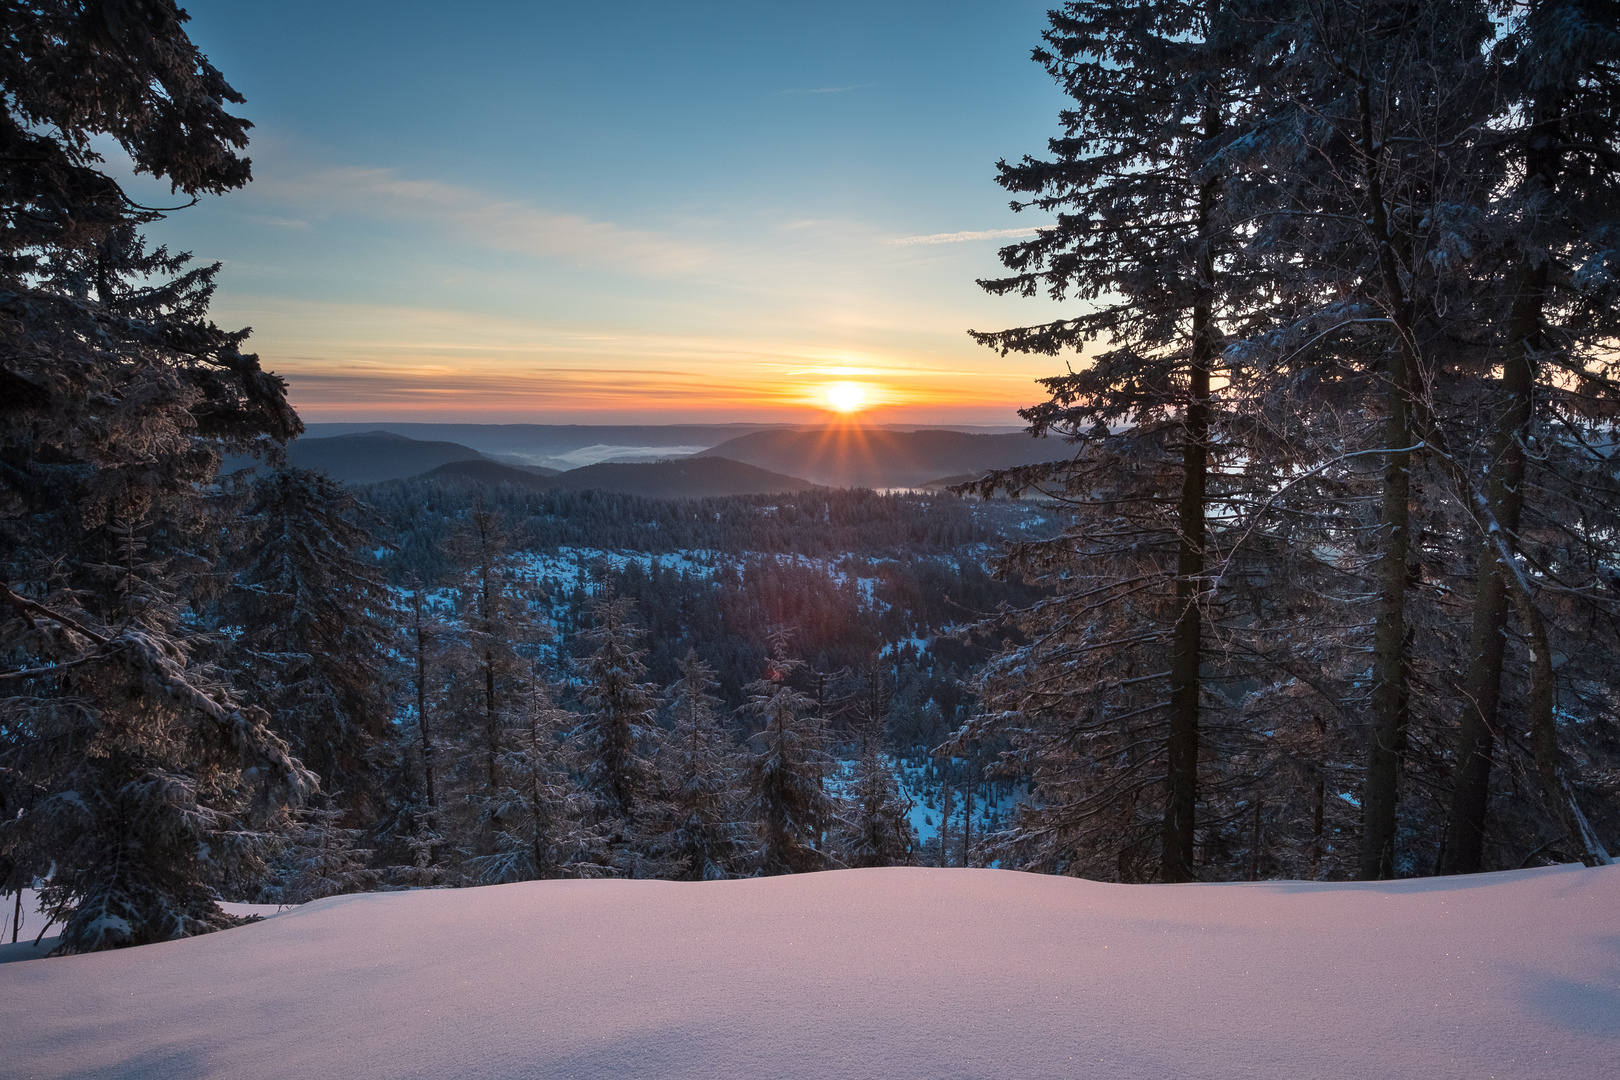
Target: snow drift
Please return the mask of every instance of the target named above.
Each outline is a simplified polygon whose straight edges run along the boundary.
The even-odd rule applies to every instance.
[[[1620,1050],[1620,868],[1559,868],[1393,883],[1124,886],[989,870],[885,869],[708,883],[567,881],[331,898],[220,934],[110,953],[0,965],[4,1074],[16,1077],[379,1077],[1004,1078],[1613,1077]]]

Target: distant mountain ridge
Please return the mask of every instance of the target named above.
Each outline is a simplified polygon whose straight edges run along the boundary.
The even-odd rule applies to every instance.
[[[976,434],[940,429],[908,431],[832,426],[812,431],[775,430],[751,433],[714,446],[699,456],[720,456],[771,470],[789,470],[825,486],[887,488],[922,486],[941,479],[1068,457],[1066,445],[1056,440],[1035,439],[1024,433]]]
[[[600,425],[494,424],[449,424],[422,422],[355,424],[329,422],[307,424],[306,438],[323,438],[382,431],[421,441],[450,441],[470,448],[485,456],[510,463],[553,465],[563,469],[593,463],[589,460],[569,460],[569,456],[597,446],[605,452],[592,460],[620,458],[639,449],[643,454],[664,457],[676,456],[668,450],[675,447],[710,447],[744,434],[771,428],[770,424]]]
[[[287,445],[288,461],[295,466],[323,471],[336,480],[358,484],[418,476],[452,464],[468,466],[460,473],[468,478],[492,477],[491,482],[521,482],[503,469],[535,478],[570,476],[562,486],[654,494],[662,486],[681,495],[757,494],[799,490],[811,486],[890,488],[925,487],[991,470],[1067,456],[1064,444],[1019,433],[980,434],[941,429],[906,431],[850,425],[805,429],[780,428],[751,431],[685,457],[667,450],[689,450],[698,444],[632,447],[592,442],[549,458],[565,468],[550,468],[524,460],[534,455],[507,455],[445,440],[422,440],[385,430],[306,436]],[[625,437],[655,429],[580,427],[574,440]],[[714,428],[687,427],[659,436],[693,438]],[[252,458],[233,457],[226,462],[227,472],[256,465]],[[695,462],[725,459],[727,466],[700,466]],[[689,466],[686,474],[668,467],[677,461]]]
[[[816,486],[809,481],[765,470],[758,467],[718,457],[700,457],[649,463],[602,463],[548,476],[487,459],[454,461],[439,466],[415,478],[427,480],[469,480],[489,484],[507,483],[536,490],[597,490],[659,498],[694,498],[796,492]]]
[[[415,440],[387,432],[373,431],[323,438],[301,438],[288,444],[286,451],[289,464],[325,473],[334,479],[349,483],[367,483],[413,475],[450,462],[479,459],[483,456],[474,449],[452,442]],[[225,471],[257,467],[260,463],[253,458],[233,456],[224,463]]]

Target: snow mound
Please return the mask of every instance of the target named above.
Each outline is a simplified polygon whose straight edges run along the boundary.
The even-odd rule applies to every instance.
[[[886,869],[709,883],[570,881],[329,898],[233,931],[125,951],[0,966],[1,1070],[9,1077],[515,1077],[866,1078],[1311,1078],[1614,1077],[1620,1049],[1620,868],[1560,868],[1389,883],[1125,886],[990,870]]]

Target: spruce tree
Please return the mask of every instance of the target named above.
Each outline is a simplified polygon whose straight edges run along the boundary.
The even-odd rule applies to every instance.
[[[839,848],[844,865],[855,868],[907,865],[912,864],[918,846],[916,834],[910,823],[911,801],[901,795],[892,767],[882,753],[882,715],[865,716],[860,727],[861,751],[852,780],[844,794],[846,806],[840,823]]]
[[[481,880],[490,883],[543,879],[577,874],[594,875],[597,866],[590,858],[598,846],[597,838],[583,822],[589,811],[589,799],[569,771],[566,748],[561,737],[572,716],[554,705],[551,693],[534,671],[521,705],[510,711],[501,736],[500,773],[503,783],[484,804],[494,835],[494,853],[474,859]]]
[[[364,830],[342,826],[345,810],[333,807],[321,808],[306,806],[299,810],[282,848],[271,862],[271,883],[265,890],[265,902],[299,904],[331,896],[372,890],[376,885],[381,875],[369,866],[373,851],[360,846]]]
[[[788,655],[787,636],[780,631],[773,636],[772,653],[764,677],[749,686],[749,699],[742,711],[757,721],[759,728],[752,738],[756,748],[748,770],[749,810],[757,832],[759,871],[764,876],[820,870],[832,866],[823,838],[837,816],[837,805],[823,783],[831,765],[825,749],[825,732],[813,708],[813,699],[793,686],[794,679],[805,667],[803,662]]]
[[[719,712],[714,670],[690,648],[678,664],[681,677],[667,689],[669,727],[662,740],[657,762],[669,811],[669,826],[658,844],[678,865],[677,877],[686,880],[717,880],[741,874],[752,852],[751,831],[742,819],[739,792],[741,761]]]
[[[1014,209],[1057,212],[1036,238],[1001,250],[1011,276],[979,282],[989,292],[1079,301],[1083,313],[1035,326],[972,335],[992,349],[1054,355],[1101,338],[1109,347],[1069,374],[1043,379],[1050,400],[1022,412],[1035,435],[1061,435],[1076,445],[1071,461],[992,475],[978,486],[984,495],[1036,485],[1071,502],[1082,521],[1070,538],[1014,548],[1007,568],[1054,586],[1067,599],[1030,610],[1024,628],[1037,645],[1004,661],[986,685],[994,702],[980,726],[1018,731],[1029,779],[1039,785],[1038,864],[1071,866],[1104,857],[1125,878],[1193,879],[1202,742],[1208,738],[1206,658],[1214,576],[1208,507],[1230,487],[1220,463],[1238,452],[1220,395],[1222,338],[1254,304],[1240,264],[1241,230],[1226,208],[1233,179],[1222,153],[1245,133],[1253,18],[1225,3],[1073,0],[1054,10],[1035,57],[1071,98],[1047,158],[998,163],[998,183],[1015,194]],[[1098,829],[1103,802],[1115,824]]]
[[[230,629],[236,679],[271,716],[275,727],[328,791],[341,791],[350,825],[370,825],[383,815],[388,796],[382,781],[387,771],[377,756],[388,749],[396,669],[397,604],[370,552],[377,546],[364,521],[368,511],[352,493],[320,473],[281,467],[254,479],[249,492],[251,501],[240,520],[241,566],[219,604],[219,617]]]
[[[71,953],[185,936],[231,924],[216,903],[217,887],[247,888],[265,839],[313,782],[266,721],[206,660],[188,598],[208,592],[200,572],[221,527],[206,496],[223,454],[290,439],[302,429],[280,382],[240,349],[247,333],[222,331],[205,318],[218,266],[191,267],[187,255],[147,248],[138,230],[161,216],[131,200],[101,168],[95,140],[105,136],[128,154],[136,170],[166,180],[183,197],[223,193],[247,183],[246,122],[225,110],[242,100],[184,34],[185,15],[169,1],[48,2],[8,8],[0,72],[0,464],[6,495],[0,503],[0,693],[0,867],[7,889],[48,874],[47,900],[68,917],[59,951]]]
[[[642,845],[656,814],[648,802],[654,793],[654,771],[648,755],[656,751],[656,687],[645,681],[645,651],[640,644],[645,632],[633,623],[634,601],[616,596],[607,586],[588,606],[594,624],[579,635],[593,650],[574,662],[582,711],[574,735],[578,765],[593,805],[588,821],[600,829],[615,867],[636,876],[649,876],[636,868],[646,854]]]
[[[1509,93],[1506,117],[1519,177],[1497,206],[1508,278],[1507,316],[1482,488],[1490,519],[1479,547],[1450,805],[1440,872],[1464,873],[1482,870],[1493,761],[1507,674],[1511,574],[1500,540],[1513,537],[1506,554],[1518,547],[1533,446],[1563,442],[1547,424],[1550,404],[1572,419],[1570,405],[1591,394],[1601,401],[1608,389],[1592,378],[1592,340],[1613,317],[1592,319],[1593,289],[1578,280],[1580,260],[1603,246],[1592,226],[1613,212],[1614,143],[1620,138],[1620,85],[1610,61],[1620,47],[1620,9],[1609,3],[1545,1],[1531,4],[1510,29],[1502,54]]]
[[[500,785],[498,767],[503,713],[522,693],[527,669],[519,654],[519,646],[533,643],[545,634],[530,615],[526,595],[515,574],[510,553],[511,540],[499,513],[477,496],[464,523],[452,539],[450,549],[462,568],[459,590],[460,627],[458,665],[469,678],[456,695],[470,756],[463,780],[490,792]]]

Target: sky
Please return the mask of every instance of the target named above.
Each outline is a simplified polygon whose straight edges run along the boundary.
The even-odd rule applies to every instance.
[[[1047,220],[1036,212],[1013,213],[994,179],[996,159],[1043,152],[1063,98],[1031,57],[1050,0],[566,4],[193,0],[191,36],[248,101],[234,110],[253,121],[251,186],[176,214],[150,231],[154,239],[224,264],[213,312],[221,326],[249,326],[264,365],[288,378],[292,400],[307,421],[434,420],[461,422],[621,423],[802,421],[855,409],[874,422],[1017,424],[1016,409],[1041,399],[1035,378],[1062,371],[1063,359],[997,355],[971,342],[965,331],[1038,323],[1066,313],[1051,300],[989,297],[974,280],[998,274],[997,248]]]

